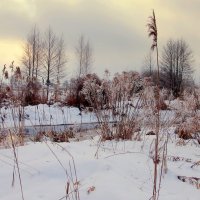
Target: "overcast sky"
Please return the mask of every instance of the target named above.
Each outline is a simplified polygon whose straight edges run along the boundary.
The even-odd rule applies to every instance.
[[[1,68],[4,63],[8,64],[13,60],[20,65],[20,58],[22,54],[22,45],[31,29],[36,24],[42,31],[50,26],[58,34],[63,34],[66,44],[69,61],[67,66],[69,72],[74,71],[76,66],[74,55],[74,48],[81,34],[84,34],[90,41],[94,51],[94,58],[93,71],[102,74],[106,68],[112,73],[125,70],[136,70],[140,71],[141,69],[145,54],[149,52],[151,41],[147,36],[147,29],[146,25],[148,16],[152,14],[152,9],[155,9],[157,19],[159,46],[160,51],[169,38],[175,39],[182,38],[189,44],[194,53],[195,64],[194,64],[196,81],[199,82],[200,68],[200,26],[199,24],[200,14],[199,10],[200,6],[200,0],[0,0],[0,62]]]

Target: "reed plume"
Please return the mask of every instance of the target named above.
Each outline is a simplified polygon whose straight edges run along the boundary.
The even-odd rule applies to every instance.
[[[153,42],[151,46],[151,50],[154,51],[154,49],[156,49],[157,65],[157,86],[155,92],[155,97],[157,102],[156,104],[157,106],[155,116],[156,114],[155,127],[156,138],[155,141],[155,152],[153,161],[154,163],[154,175],[153,190],[153,194],[152,199],[154,200],[158,200],[160,187],[158,189],[157,186],[161,184],[156,182],[158,182],[158,174],[159,156],[159,151],[158,153],[159,145],[159,140],[160,122],[160,96],[159,85],[160,75],[159,68],[159,64],[158,57],[159,59],[158,52],[158,32],[157,27],[155,13],[153,9],[153,13],[152,16],[149,17],[149,22],[147,23],[148,31],[148,36],[153,38]]]
[[[152,52],[155,48],[156,46],[157,48],[157,42],[158,34],[156,22],[155,13],[153,9],[153,15],[149,17],[149,23],[147,23],[148,31],[149,34],[147,35],[150,37],[152,37],[153,41],[151,48]]]

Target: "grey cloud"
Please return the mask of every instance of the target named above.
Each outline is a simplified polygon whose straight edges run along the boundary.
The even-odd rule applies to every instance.
[[[19,38],[23,37],[26,33],[30,26],[30,21],[24,16],[17,13],[8,13],[5,11],[1,11],[0,14],[0,22],[1,26],[0,35],[1,38],[8,38],[10,37],[15,38]]]
[[[103,5],[97,2],[93,1],[86,1],[89,3],[80,5],[73,10],[67,7],[65,3],[55,4],[51,4],[43,9],[46,4],[45,1],[42,1],[37,4],[38,11],[37,13],[38,17],[40,26],[45,27],[49,25],[56,31],[63,32],[66,42],[70,46],[70,50],[72,51],[80,35],[83,34],[88,37],[92,44],[94,49],[95,57],[94,69],[101,72],[106,68],[110,68],[112,72],[117,70],[115,69],[121,69],[124,67],[128,67],[134,69],[135,66],[139,66],[141,61],[138,57],[138,53],[143,56],[145,54],[144,50],[146,45],[144,39],[141,35],[136,29],[134,31],[134,23],[132,27],[131,27],[120,21],[120,17],[116,18],[116,16],[112,13]],[[144,25],[143,25],[145,30],[145,23]]]
[[[200,62],[199,55],[200,50],[197,41],[200,40],[199,34],[200,29],[196,24],[197,17],[199,17],[199,12],[200,2],[196,0],[190,1],[175,0],[163,1],[157,1],[151,0],[152,4],[149,8],[149,0],[147,6],[142,10],[136,10],[133,6],[133,13],[129,15],[120,16],[121,12],[112,8],[112,4],[106,3],[110,1],[92,0],[81,0],[77,6],[72,7],[67,4],[67,0],[26,0],[27,4],[25,7],[26,11],[21,8],[13,9],[19,5],[20,0],[0,0],[0,22],[1,26],[0,33],[0,38],[8,37],[24,39],[32,27],[36,23],[43,32],[50,25],[57,34],[63,34],[67,47],[69,53],[72,54],[75,46],[80,35],[83,34],[91,41],[94,49],[95,60],[94,67],[98,72],[102,72],[104,68],[108,68],[113,72],[126,69],[139,69],[141,65],[144,55],[149,51],[149,47],[151,42],[147,37],[145,25],[148,16],[151,12],[151,8],[155,6],[159,24],[159,43],[161,48],[168,38],[177,38],[181,37],[186,40],[197,55],[197,62]],[[75,62],[71,60],[69,64],[72,69],[76,66]],[[167,12],[168,16],[163,16],[163,11]],[[148,9],[150,13],[145,13]],[[2,1],[4,5],[2,10]],[[173,18],[169,18],[172,14]],[[131,7],[129,12],[132,12]],[[133,14],[135,10],[136,15]],[[142,0],[145,2],[148,0]]]

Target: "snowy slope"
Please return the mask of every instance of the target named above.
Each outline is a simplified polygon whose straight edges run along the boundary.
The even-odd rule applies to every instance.
[[[60,144],[62,146],[74,156],[79,184],[80,200],[89,200],[146,200],[150,199],[152,192],[153,163],[149,155],[150,144],[154,136],[150,136],[146,141],[108,141],[101,144],[97,155],[95,156],[98,147],[98,136],[93,139],[79,142],[64,143]],[[17,149],[24,194],[25,199],[32,200],[40,199],[43,200],[57,200],[65,195],[65,188],[67,180],[65,172],[48,147],[49,146],[54,152],[61,162],[64,168],[69,171],[69,161],[72,162],[72,160],[68,153],[55,144],[48,143],[29,143],[24,146],[18,147]],[[160,196],[160,200],[200,200],[200,191],[188,183],[184,183],[177,179],[177,175],[191,176],[200,177],[200,165],[192,169],[191,166],[193,162],[200,160],[200,152],[199,147],[191,143],[184,146],[180,146],[170,141],[168,147],[168,155],[173,156],[180,156],[186,158],[191,158],[191,162],[179,161],[168,161],[168,171],[162,182]],[[12,149],[0,149],[0,199],[5,200],[21,200],[19,183],[16,172],[14,187],[11,188],[13,167],[13,154]],[[88,193],[89,188],[93,188],[91,192]]]

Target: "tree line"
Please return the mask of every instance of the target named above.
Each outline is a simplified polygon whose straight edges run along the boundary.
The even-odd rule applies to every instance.
[[[66,53],[66,49],[64,40],[63,36],[57,36],[54,32],[50,27],[41,35],[41,31],[35,25],[28,35],[27,39],[23,47],[23,56],[21,60],[22,64],[23,71],[27,81],[42,80],[43,84],[48,88],[52,85],[56,85],[58,87],[63,80],[66,80],[67,64],[68,61]],[[91,72],[91,66],[93,61],[92,54],[92,48],[90,44],[89,40],[86,40],[84,35],[81,35],[75,48],[75,54],[77,62],[77,76],[79,77],[87,74]],[[49,89],[47,89],[47,96],[48,98]]]
[[[66,74],[66,70],[67,58],[65,44],[64,40],[62,35],[58,37],[50,27],[46,30],[43,35],[36,26],[30,31],[30,32],[24,45],[23,52],[22,62],[23,70],[26,76],[29,80],[36,79],[43,79],[43,82],[48,86],[52,84],[58,84],[65,78]],[[75,48],[75,53],[78,65],[77,72],[78,76],[84,75],[90,73],[90,68],[93,60],[92,57],[92,49],[89,40],[85,39],[84,35],[81,35],[79,39],[78,43]]]
[[[60,84],[67,80],[67,66],[68,58],[66,52],[66,48],[64,39],[62,35],[59,36],[49,27],[43,34],[35,25],[27,36],[27,40],[24,42],[23,55],[21,61],[22,65],[21,70],[28,86],[34,85],[28,82],[36,81],[42,83],[47,88],[46,92],[47,100],[49,95],[49,86],[54,86],[58,92]],[[180,96],[186,86],[190,86],[194,83],[193,78],[193,54],[188,44],[182,39],[175,40],[169,39],[163,48],[159,57],[160,68],[159,75],[159,87],[168,89],[176,97]],[[92,73],[93,55],[93,50],[89,41],[85,37],[84,35],[81,35],[74,50],[77,66],[76,77],[72,78],[67,85],[70,92],[71,85],[77,84],[77,88],[80,86],[85,76]],[[156,85],[157,77],[157,71],[155,68],[155,60],[150,52],[145,58],[143,68],[142,77],[151,77],[153,83]],[[78,98],[78,93],[79,89],[78,88],[75,96]],[[7,74],[5,68],[3,74]],[[12,82],[16,80],[13,79]]]
[[[35,26],[28,35],[27,40],[24,45],[24,54],[22,60],[23,67],[27,78],[31,81],[34,77],[35,79],[42,78],[44,84],[49,86],[53,83],[58,85],[66,76],[66,68],[67,60],[65,44],[64,40],[62,35],[58,37],[51,28],[48,28],[43,35],[40,33],[39,29]],[[193,62],[193,55],[192,51],[187,43],[182,39],[175,40],[169,39],[163,48],[161,54],[159,58],[160,66],[160,87],[168,89],[172,91],[174,96],[179,96],[185,87],[193,83],[193,70],[192,66]],[[75,54],[77,62],[77,77],[85,76],[91,72],[91,68],[93,61],[93,52],[89,40],[86,40],[84,36],[81,35],[75,48]],[[150,53],[145,57],[143,75],[147,76],[151,76],[155,83],[156,77],[157,72],[154,68],[154,64],[155,62]]]
[[[194,84],[193,77],[193,61],[194,63],[193,57],[193,53],[186,41],[182,39],[172,40],[174,39],[169,39],[166,44],[163,48],[161,52],[160,63],[160,87],[163,88],[167,88],[167,89],[172,91],[173,95],[176,97],[180,96],[183,91],[186,87],[192,86]],[[143,72],[143,76],[148,76],[152,77],[153,80],[156,80],[157,72],[157,70],[155,70],[155,62],[151,52],[145,56],[143,66],[144,67]]]

